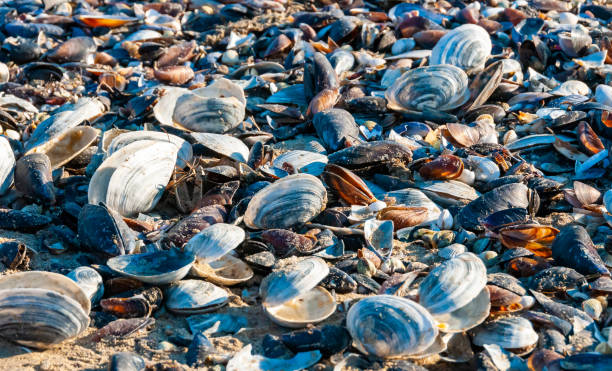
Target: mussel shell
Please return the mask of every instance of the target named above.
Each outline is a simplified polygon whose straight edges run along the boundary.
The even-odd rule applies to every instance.
[[[226,291],[208,282],[200,280],[184,280],[178,282],[170,287],[167,292],[166,306],[168,310],[178,314],[196,314],[209,312],[219,308],[227,304],[229,297]]]
[[[121,255],[133,251],[135,247],[135,237],[133,231],[129,228],[120,215],[103,205],[99,205],[85,204],[80,212],[78,219],[78,231],[79,239],[82,245],[94,251],[98,251],[108,255]]]
[[[418,304],[408,299],[387,295],[378,295],[362,299],[350,308],[347,315],[347,328],[353,339],[354,344],[363,354],[384,358],[389,358],[414,355],[423,352],[433,344],[438,334],[438,330],[434,320],[427,310]]]
[[[136,279],[142,282],[155,285],[168,283],[178,281],[187,275],[195,259],[194,255],[190,253],[185,253],[174,249],[167,251],[156,251],[142,254],[124,255],[111,258],[107,261],[107,265],[114,271],[122,275]]]
[[[64,63],[67,62],[78,62],[83,60],[90,54],[96,51],[96,45],[93,39],[89,37],[80,36],[71,38],[61,44],[47,55],[47,59],[52,62]]]
[[[482,346],[486,344],[495,344],[505,349],[512,350],[518,350],[534,346],[538,340],[538,335],[534,330],[529,320],[521,317],[504,317],[489,322],[474,330],[473,342],[475,345]]]
[[[440,65],[421,67],[407,71],[388,88],[385,93],[389,108],[397,111],[412,110],[420,111],[427,110],[434,110],[447,111],[463,105],[469,99],[468,80],[466,73],[459,68],[451,65],[444,64]]]
[[[591,239],[587,231],[582,226],[576,225],[569,225],[562,228],[560,232],[556,237],[551,247],[552,251],[552,255],[556,263],[574,269],[578,272],[587,275],[595,274],[600,275],[609,275],[610,273],[597,252]]]
[[[327,201],[327,192],[319,179],[309,174],[294,174],[281,179],[257,192],[250,202],[244,215],[244,222],[250,228],[263,229],[288,228],[297,224],[308,222],[318,215],[325,208]]]
[[[51,173],[51,164],[48,157],[44,154],[40,153],[35,153],[24,156],[17,161],[14,174],[15,184],[15,188],[26,196],[40,201],[44,203],[51,204],[55,203],[55,190],[53,184],[53,179]]]
[[[386,141],[373,141],[355,145],[335,152],[328,156],[329,163],[335,164],[357,172],[358,170],[369,171],[373,171],[376,169],[384,168],[393,161],[408,163],[412,160],[412,151],[406,146],[397,142],[385,140]]]
[[[347,143],[353,143],[359,138],[359,129],[352,115],[347,111],[340,109],[332,109],[326,111],[320,112],[314,115],[313,120],[313,125],[317,133],[329,151],[334,152],[347,146]]]
[[[467,24],[458,27],[452,30],[442,37],[436,44],[432,51],[432,55],[430,59],[430,65],[450,64],[458,67],[468,72],[482,69],[492,50],[492,45],[490,37],[487,31],[478,25]]]
[[[216,154],[222,155],[240,162],[246,163],[249,156],[249,148],[239,139],[229,135],[209,133],[192,133],[191,135],[195,140],[203,145],[208,149]]]

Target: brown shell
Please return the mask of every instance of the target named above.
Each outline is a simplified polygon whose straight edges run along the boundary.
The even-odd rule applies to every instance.
[[[416,226],[427,220],[428,216],[428,209],[423,207],[394,206],[390,206],[383,209],[378,212],[377,219],[384,220],[389,220],[393,221],[394,229],[396,231],[403,228]]]
[[[477,24],[482,27],[490,34],[494,34],[499,30],[500,30],[502,26],[499,22],[485,18],[481,18],[478,22]]]
[[[101,87],[105,87],[109,88],[113,90],[123,91],[127,83],[126,79],[122,76],[116,73],[104,73],[99,76],[99,83]]]
[[[425,31],[420,31],[414,34],[413,37],[417,44],[418,44],[424,48],[430,49],[434,47],[437,42],[449,31],[446,30],[423,30]]]
[[[158,68],[161,68],[169,66],[180,65],[186,62],[191,60],[194,56],[194,52],[197,45],[195,41],[190,41],[178,45],[174,45],[170,47],[161,55],[157,61]]]
[[[264,59],[275,55],[280,54],[290,49],[292,45],[292,41],[284,34],[280,34],[270,43],[264,54]]]
[[[313,239],[303,235],[284,229],[272,229],[262,232],[261,238],[274,248],[275,256],[280,257],[285,257],[295,253],[295,251],[302,253],[310,251],[313,246]]]
[[[550,263],[543,259],[538,257],[531,258],[527,257],[520,257],[511,260],[508,265],[508,272],[516,277],[528,277],[533,275],[540,271],[551,267]]]
[[[446,180],[455,179],[462,175],[464,167],[462,160],[458,157],[453,155],[439,155],[437,158],[426,163],[419,169],[419,173],[424,179],[431,180]]]
[[[603,144],[597,135],[592,129],[588,123],[582,120],[578,125],[577,130],[578,137],[581,148],[587,151],[591,156],[605,149]]]
[[[328,110],[334,107],[338,101],[339,97],[340,97],[338,88],[331,88],[329,89],[324,89],[315,96],[310,102],[307,111],[306,116],[310,117],[314,116],[316,113]]]
[[[162,82],[177,85],[181,85],[186,83],[193,79],[195,75],[193,70],[187,66],[170,66],[159,69],[155,69],[154,74],[155,78]]]
[[[509,307],[513,304],[517,304],[521,300],[521,296],[518,295],[508,290],[495,285],[486,285],[490,295],[491,305],[495,307]]]
[[[528,17],[525,13],[520,10],[511,8],[505,8],[503,12],[508,21],[509,21],[515,26],[519,23],[524,19]]]
[[[467,125],[456,123],[448,123],[445,130],[443,130],[443,134],[447,140],[448,140],[454,145],[461,147],[469,147],[477,144],[480,138],[480,134],[476,128]]]
[[[539,257],[547,258],[551,256],[552,254],[550,247],[553,241],[559,232],[559,230],[553,227],[537,225],[516,225],[504,228],[499,231],[500,238],[503,245],[509,248],[523,247],[531,251]]]
[[[340,197],[343,200],[350,205],[369,205],[377,200],[361,178],[351,171],[340,166],[332,164],[328,164],[322,174],[323,179],[327,185],[335,191]]]
[[[105,52],[99,52],[95,54],[94,59],[94,63],[96,64],[107,65],[112,67],[116,66],[118,62],[117,62],[115,58],[109,54]]]

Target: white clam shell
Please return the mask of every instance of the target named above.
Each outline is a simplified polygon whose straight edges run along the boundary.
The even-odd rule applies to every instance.
[[[612,106],[612,86],[601,84],[597,86],[595,94],[595,98],[598,103],[604,104],[610,106]]]
[[[194,254],[198,260],[205,262],[211,262],[225,255],[236,248],[245,238],[245,233],[243,229],[237,226],[223,223],[216,223],[206,228],[191,238],[184,247],[185,250]]]
[[[187,253],[183,253],[175,249],[171,250],[164,250],[138,254],[122,255],[111,258],[107,261],[107,266],[119,274],[136,279],[142,282],[155,285],[160,284],[165,284],[178,281],[187,275],[195,259],[194,255]]]
[[[191,274],[195,276],[204,278],[208,281],[218,285],[232,286],[247,281],[253,277],[254,273],[248,264],[230,254],[227,254],[211,262],[205,262],[197,258],[191,269]]]
[[[67,274],[67,277],[76,282],[89,298],[92,303],[96,303],[102,296],[104,292],[104,286],[102,277],[97,271],[90,267],[86,266],[82,266],[76,268]]]
[[[492,45],[490,37],[487,31],[478,25],[466,24],[456,28],[444,35],[434,46],[430,60],[430,65],[450,64],[458,67],[469,73],[470,72],[482,69],[492,50]]]
[[[221,288],[211,283],[200,280],[184,280],[178,282],[170,287],[167,292],[166,306],[169,311],[180,314],[197,314],[209,312],[217,309],[227,304],[229,297],[227,292]]]
[[[191,144],[178,136],[167,133],[152,131],[128,131],[130,132],[120,133],[112,139],[108,145],[107,149],[106,157],[108,157],[120,149],[134,142],[142,140],[154,140],[173,143],[177,146],[178,150],[177,166],[184,168],[187,162],[192,161],[193,153]]]
[[[406,72],[384,92],[390,109],[401,111],[408,110],[414,110],[421,111],[425,109],[444,111],[451,110],[464,104],[469,99],[468,78],[465,72],[459,68],[448,64],[420,67]]]
[[[305,223],[313,219],[325,208],[327,201],[327,194],[325,188],[319,179],[309,174],[295,174],[283,178],[257,192],[250,201],[244,216],[244,222],[250,228],[261,229],[288,228],[300,223]]]
[[[291,150],[293,151],[288,151],[276,157],[273,162],[273,166],[279,169],[283,169],[283,164],[288,164],[299,173],[306,173],[315,176],[320,176],[328,162],[327,156],[323,154],[308,151],[298,150]]]
[[[97,138],[100,132],[99,130],[92,127],[82,126],[79,126],[65,130],[61,133],[29,151],[28,153],[43,153],[47,155],[50,161],[52,168],[55,169],[67,163],[89,147]]]
[[[16,163],[13,151],[8,140],[4,137],[0,135],[0,195],[4,194],[9,189],[13,182],[14,171]]]
[[[521,317],[512,316],[497,319],[482,325],[474,330],[473,342],[475,345],[482,346],[486,344],[494,344],[506,349],[518,349],[530,347],[537,343],[538,339],[538,335],[535,331],[530,321]]]
[[[384,358],[389,358],[414,355],[425,351],[433,344],[438,334],[438,330],[434,320],[427,310],[420,305],[408,299],[389,295],[378,295],[362,299],[349,309],[346,320],[347,328],[353,339],[355,347],[364,354]]]
[[[192,133],[191,136],[197,141],[212,151],[240,162],[246,163],[249,156],[249,148],[239,139],[228,135],[209,133]]]
[[[418,207],[423,207],[428,209],[428,216],[423,224],[430,224],[436,222],[440,216],[442,209],[427,197],[424,193],[419,190],[411,188],[407,188],[376,195],[376,199],[383,200],[386,198],[391,198],[395,199],[395,205],[399,206]]]
[[[125,217],[152,210],[160,199],[174,170],[178,149],[174,144],[167,142],[142,140],[125,146],[105,160],[93,175],[89,186],[88,195],[89,204],[97,204],[102,201]]]
[[[495,162],[490,159],[485,157],[475,156],[470,155],[467,159],[473,165],[473,169],[475,174],[475,180],[483,182],[488,182],[500,178],[500,171],[499,167]]]
[[[318,350],[298,353],[293,357],[289,359],[279,358],[269,358],[258,354],[252,355],[252,345],[248,344],[232,357],[227,364],[226,371],[295,371],[307,369],[317,363],[322,357],[321,352]]]

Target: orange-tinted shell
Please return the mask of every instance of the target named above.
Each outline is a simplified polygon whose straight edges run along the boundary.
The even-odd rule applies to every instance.
[[[455,179],[462,175],[464,167],[462,160],[458,157],[453,155],[440,155],[435,159],[426,163],[419,169],[419,173],[424,179],[431,180],[446,180]]]
[[[276,55],[284,52],[291,48],[292,42],[286,35],[280,34],[270,43],[264,54],[264,58]]]
[[[547,258],[551,256],[552,254],[550,247],[553,241],[559,232],[559,230],[553,227],[536,225],[517,225],[504,228],[499,231],[500,238],[503,245],[509,248],[523,247],[533,252],[537,256]]]
[[[95,54],[94,59],[94,63],[96,64],[107,65],[113,67],[117,65],[117,62],[115,58],[109,54],[105,52],[99,52]]]
[[[426,30],[418,32],[413,35],[414,40],[420,45],[425,48],[433,48],[438,41],[449,31],[445,30]]]
[[[578,125],[577,130],[578,138],[580,143],[583,148],[593,155],[605,149],[603,144],[597,135],[592,129],[585,121],[581,121]]]
[[[502,26],[499,22],[485,18],[481,18],[478,22],[477,24],[485,29],[489,34],[493,34],[499,30]]]
[[[121,91],[125,88],[126,83],[126,79],[122,76],[118,74],[114,73],[103,73],[99,78],[100,86],[103,86]]]
[[[315,96],[310,102],[307,111],[306,116],[310,117],[314,116],[316,113],[328,110],[334,107],[338,101],[340,95],[338,87],[331,89],[324,89]]]
[[[508,272],[516,277],[528,277],[533,275],[543,270],[551,267],[550,263],[543,259],[538,257],[531,258],[527,257],[519,257],[511,260],[508,266]]]
[[[154,74],[155,78],[162,82],[168,83],[170,84],[181,85],[186,83],[193,79],[195,75],[193,70],[187,66],[169,66],[159,69],[155,69]]]
[[[157,63],[158,68],[176,65],[180,65],[190,60],[194,57],[194,51],[197,45],[195,41],[185,42],[181,44],[172,46],[165,51],[163,55],[158,58]]]
[[[394,206],[390,206],[383,209],[378,212],[377,219],[384,220],[389,220],[393,221],[394,229],[396,231],[403,228],[416,226],[427,220],[428,216],[428,209],[423,207]]]
[[[509,307],[513,304],[519,303],[522,297],[508,290],[495,285],[487,285],[490,296],[491,305],[497,307]]]
[[[504,14],[507,19],[515,26],[522,21],[522,20],[527,18],[527,15],[523,12],[519,10],[511,8],[505,8],[504,10]]]
[[[530,356],[527,363],[530,371],[542,371],[546,368],[550,371],[554,371],[546,367],[554,361],[565,358],[562,355],[554,351],[547,349],[538,349]]]
[[[351,205],[368,205],[376,201],[376,199],[368,187],[359,176],[349,170],[334,164],[328,164],[322,174],[322,177],[326,184],[334,190],[339,195],[341,199]]]
[[[107,27],[112,28],[122,26],[131,22],[137,21],[139,19],[135,18],[122,16],[104,15],[76,15],[77,20],[90,27]]]
[[[457,123],[450,123],[446,125],[446,130],[442,131],[445,138],[455,145],[461,147],[469,147],[475,144],[477,144],[480,138],[480,134],[476,128],[470,126]]]

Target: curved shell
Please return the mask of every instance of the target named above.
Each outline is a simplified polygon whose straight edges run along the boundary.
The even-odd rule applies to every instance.
[[[178,281],[187,275],[195,259],[194,255],[187,253],[183,253],[177,250],[161,250],[148,253],[127,255],[123,255],[111,258],[107,262],[108,267],[122,275],[134,278],[142,282],[155,285],[168,283]]]
[[[191,270],[191,274],[200,277],[205,278],[206,280],[219,285],[232,286],[250,280],[254,274],[253,270],[246,263],[230,254],[226,254],[215,260],[208,263],[196,258]]]
[[[172,120],[185,129],[197,132],[201,132],[224,133],[234,128],[240,124],[244,118],[244,106],[235,98],[202,97],[196,93],[186,93],[177,98]]]
[[[456,66],[446,65],[426,66],[407,71],[388,88],[385,93],[389,108],[397,111],[412,110],[422,111],[426,109],[444,111],[452,110],[466,103],[470,96],[468,88],[468,78],[465,72]]]
[[[89,298],[91,303],[95,303],[102,297],[104,290],[103,280],[101,276],[97,271],[90,267],[84,266],[76,268],[66,275],[67,277],[76,282]]]
[[[249,156],[249,148],[239,139],[228,135],[209,133],[192,133],[191,135],[195,140],[214,152],[233,159],[240,162],[246,163]]]
[[[419,302],[437,319],[445,324],[445,332],[463,331],[475,326],[488,316],[489,294],[485,287],[487,281],[486,268],[478,256],[471,253],[464,253],[443,262],[428,274],[419,287]],[[482,313],[474,313],[475,319],[470,312],[464,308],[470,304],[470,308],[475,301],[484,306],[487,310],[483,318]],[[456,317],[468,316],[467,320],[457,320]],[[477,312],[482,309],[478,308]]]
[[[81,246],[95,251],[114,256],[132,252],[135,247],[135,235],[118,213],[108,208],[104,205],[97,205],[87,204],[82,207],[78,217],[78,233]]]
[[[485,324],[474,330],[473,342],[475,345],[482,346],[486,344],[495,344],[505,349],[519,349],[531,347],[537,343],[538,339],[538,335],[534,330],[530,321],[523,317],[510,317],[500,318]]]
[[[8,140],[4,136],[0,136],[0,195],[4,194],[10,187],[13,183],[14,171],[16,162],[12,148]]]
[[[432,317],[422,306],[408,299],[389,295],[379,295],[362,299],[350,308],[347,315],[347,328],[353,339],[355,345],[363,354],[384,358],[407,356],[423,352],[433,344],[438,334],[438,330]]]
[[[259,191],[251,200],[244,215],[244,222],[249,228],[264,229],[285,229],[300,223],[305,223],[313,219],[325,208],[327,201],[327,194],[325,188],[319,179],[309,174],[294,174],[281,179]]]
[[[300,328],[322,322],[329,317],[335,312],[337,304],[333,296],[325,289],[321,287],[316,287],[308,291],[302,293],[291,300],[278,305],[263,305],[263,311],[272,321],[279,325],[292,328]]]
[[[185,250],[195,255],[196,259],[203,262],[211,262],[220,258],[236,248],[245,238],[245,233],[243,229],[233,225],[222,223],[217,223],[206,228],[191,238],[184,247]]]
[[[172,143],[156,141],[137,141],[116,152],[102,163],[92,177],[88,192],[88,200],[92,205],[103,201],[111,208],[117,211],[122,215],[128,216],[152,210],[160,199],[174,170],[178,148]]]
[[[487,31],[478,25],[466,24],[456,28],[444,35],[434,46],[430,60],[430,65],[450,64],[456,66],[469,73],[470,72],[482,69],[492,50],[492,45],[490,37]]]
[[[273,165],[275,168],[282,169],[288,164],[299,173],[306,173],[315,176],[320,176],[328,162],[327,156],[326,155],[309,151],[299,150],[291,150],[293,151],[288,151],[276,157],[273,161]]]
[[[183,280],[170,287],[167,292],[166,306],[168,310],[180,314],[196,314],[209,312],[219,308],[227,304],[229,297],[226,291],[208,282],[200,280]]]
[[[312,290],[322,280],[329,274],[329,269],[326,263],[320,258],[312,257],[303,260],[291,266],[284,270],[274,272],[267,276],[260,286],[260,295],[263,299],[263,304],[269,306],[278,305],[286,302],[305,292]]]
[[[475,174],[475,178],[477,181],[488,182],[492,180],[496,179],[500,177],[500,170],[498,165],[493,161],[486,157],[474,156],[470,155],[467,159],[473,166],[473,170]]]
[[[43,153],[47,155],[50,161],[52,169],[55,169],[67,163],[89,147],[97,138],[100,132],[99,130],[92,127],[82,126],[78,126],[65,131],[53,138],[29,151],[28,153]]]
[[[182,168],[186,166],[186,163],[192,160],[193,153],[191,144],[178,136],[167,133],[152,131],[128,131],[130,132],[121,133],[113,138],[106,150],[107,151],[106,156],[108,157],[120,149],[134,142],[144,140],[153,140],[174,143],[178,148],[178,153],[177,166]]]
[[[416,207],[422,207],[427,209],[428,211],[427,217],[424,223],[432,223],[437,221],[442,211],[440,207],[427,197],[424,193],[417,189],[410,188],[406,188],[385,193],[380,195],[376,195],[377,199],[383,200],[387,198],[391,198],[395,199],[395,205],[399,206]]]

